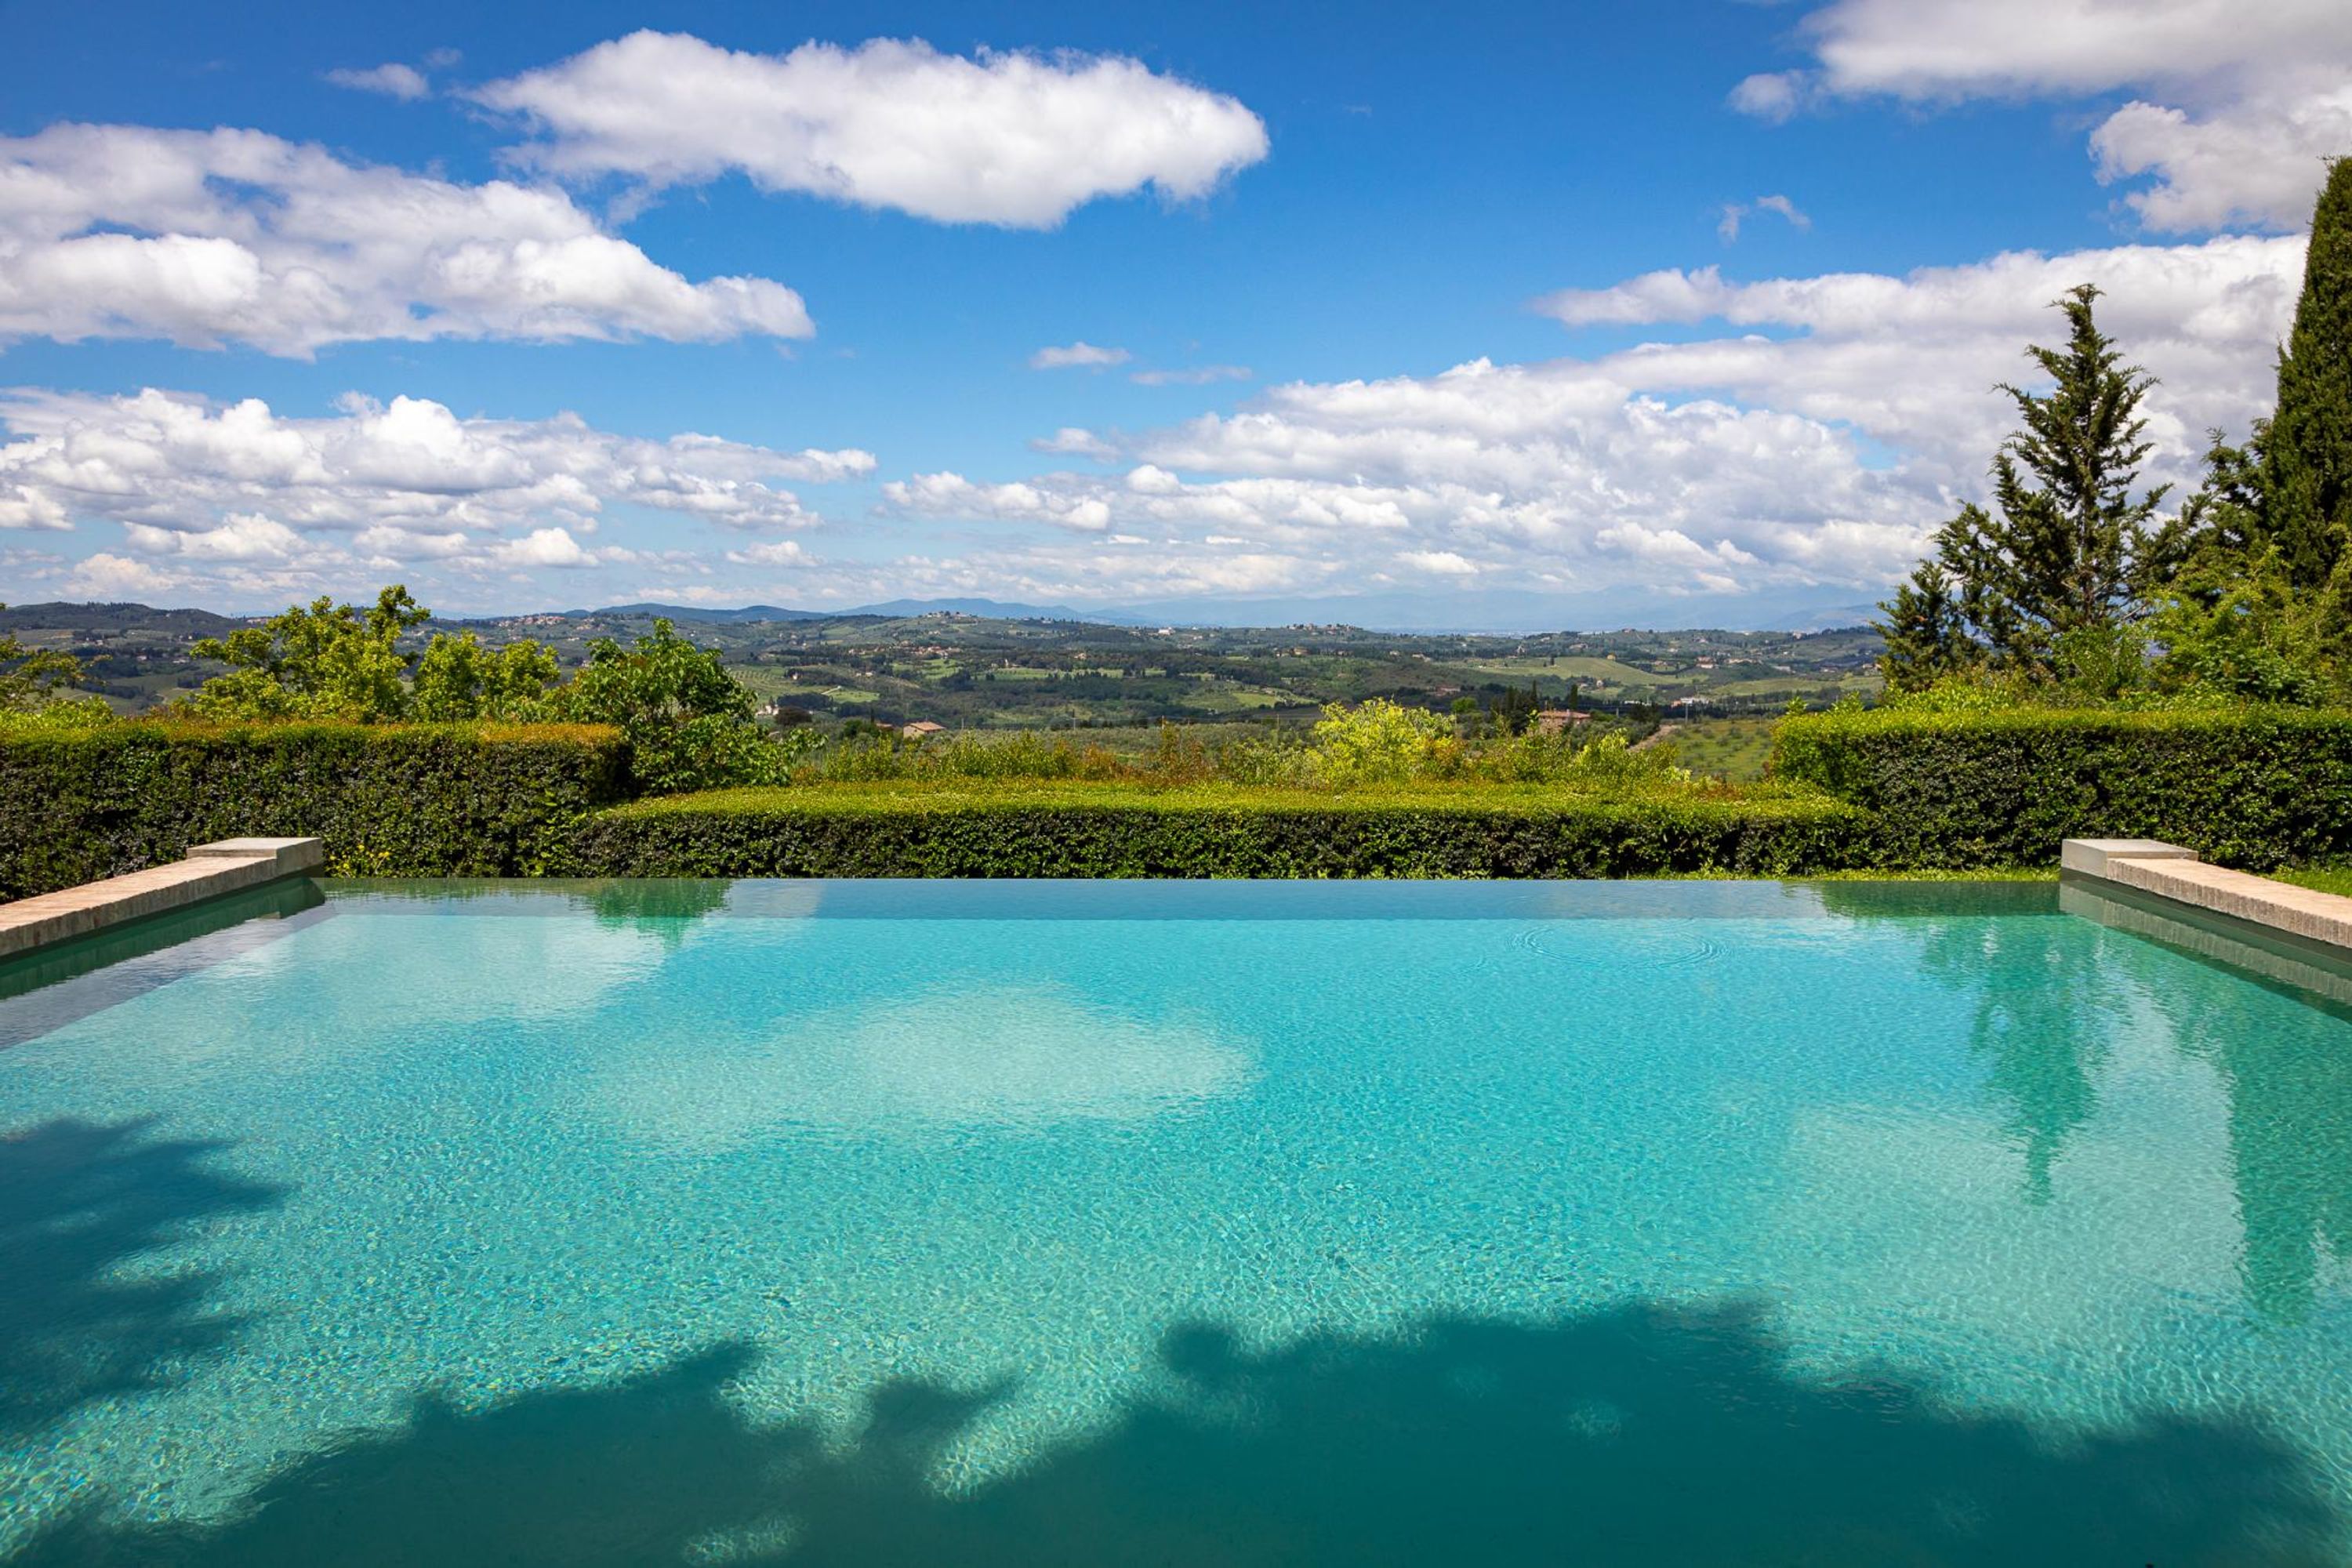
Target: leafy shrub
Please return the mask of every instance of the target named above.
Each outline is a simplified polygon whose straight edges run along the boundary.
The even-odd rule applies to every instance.
[[[1386,699],[1372,699],[1351,710],[1339,703],[1328,704],[1313,731],[1317,767],[1325,781],[1342,787],[1367,784],[1391,784],[1445,772],[1462,749],[1450,721],[1423,710],[1406,708]]]
[[[1773,770],[1780,780],[1817,786],[1874,815],[1874,863],[1927,868],[2050,864],[2068,837],[2147,837],[2180,843],[2213,860],[2258,868],[2352,855],[2352,715],[2285,708],[2185,708],[2140,711],[2025,708],[1982,711],[1895,708],[1839,710],[1784,719],[1776,732]]]
[[[910,741],[894,731],[879,730],[836,743],[794,771],[793,777],[802,784],[950,779],[1112,779],[1135,776],[1138,772],[1103,748],[1076,746],[1067,737],[1017,731],[996,735],[961,733]]]
[[[677,635],[671,621],[661,618],[628,649],[606,637],[591,643],[586,661],[572,680],[547,695],[546,710],[566,721],[615,726],[629,742],[632,771],[637,790],[657,794],[784,781],[795,761],[820,742],[806,728],[790,731],[781,740],[762,730],[752,718],[755,696],[726,669],[719,654]]]
[[[1371,790],[1349,794],[1205,786],[1160,792],[1125,784],[992,783],[981,787],[872,785],[730,791],[652,800],[596,814],[573,837],[564,870],[602,876],[1386,877],[1593,877],[1706,871],[1780,874],[1848,867],[1864,834],[1861,814],[1829,799],[1797,795],[1746,800],[1590,800],[1539,791]]]
[[[235,727],[165,721],[125,721],[87,728],[33,722],[0,724],[0,898],[22,897],[179,858],[192,844],[240,836],[321,837],[332,866],[408,876],[537,874],[585,814],[627,797],[626,745],[614,730],[594,727],[403,726],[310,723]]]
[[[26,648],[13,633],[0,634],[0,716],[16,717],[37,714],[64,717],[68,722],[101,722],[112,710],[98,697],[69,698],[66,690],[80,679],[83,672],[79,660],[62,650]]]
[[[430,617],[402,584],[383,588],[366,610],[323,596],[220,638],[200,639],[192,652],[231,667],[175,706],[183,716],[233,722],[319,720],[354,722],[526,717],[556,668],[551,653],[528,639],[494,653],[482,649],[474,635],[435,637],[421,656],[402,650],[401,640]]]

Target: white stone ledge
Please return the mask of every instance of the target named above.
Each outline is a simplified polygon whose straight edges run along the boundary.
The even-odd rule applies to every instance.
[[[144,916],[160,913],[282,878],[317,870],[323,863],[323,844],[318,838],[242,838],[194,847],[182,861],[0,905],[0,958],[10,957]]]
[[[2315,891],[2252,874],[2208,865],[2180,847],[2147,840],[2066,840],[2062,847],[2062,871],[2067,875],[2114,884],[2336,948],[2352,951],[2352,898]]]

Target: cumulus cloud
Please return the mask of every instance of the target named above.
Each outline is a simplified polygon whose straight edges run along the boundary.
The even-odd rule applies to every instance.
[[[25,138],[0,138],[0,338],[163,338],[188,347],[244,343],[271,353],[303,356],[336,342],[448,338],[719,340],[751,333],[803,338],[814,330],[800,296],[775,280],[727,276],[693,283],[608,233],[562,193],[504,181],[471,185],[346,162],[327,151],[251,131],[181,132],[114,125],[60,124]]]
[[[1719,237],[1727,244],[1736,240],[1747,217],[1759,213],[1777,214],[1798,230],[1810,230],[1811,219],[1795,205],[1792,200],[1784,195],[1765,195],[1749,203],[1727,204],[1722,207],[1717,230]]]
[[[1601,362],[1632,383],[1655,392],[1727,391],[1739,399],[1855,428],[1909,455],[1913,466],[1955,486],[1970,481],[2009,416],[1991,386],[2022,373],[2021,344],[2051,339],[2058,326],[2049,303],[2078,282],[2100,286],[2102,324],[2165,384],[2151,405],[2153,428],[2174,471],[2184,475],[2209,426],[2242,430],[2269,400],[2272,354],[2290,319],[2304,262],[2302,240],[2238,236],[2184,247],[2126,246],[2053,255],[2016,251],[1969,265],[1919,269],[1900,277],[1863,272],[1733,283],[1714,268],[1652,273],[1603,289],[1565,289],[1537,301],[1537,309],[1571,326],[1692,325],[1719,321],[1738,334],[1643,346]]]
[[[2111,114],[2093,133],[2092,148],[2099,175],[2107,182],[2152,175],[2156,184],[2126,198],[2150,226],[2169,231],[2212,229],[2244,221],[2289,228],[2307,222],[2327,159],[2352,149],[2352,86],[2278,99],[2231,104],[2202,116],[2137,100]]]
[[[478,103],[520,119],[535,135],[518,155],[562,177],[620,176],[652,189],[702,183],[739,171],[763,190],[798,192],[944,222],[1050,228],[1084,203],[1151,187],[1171,199],[1198,198],[1268,152],[1265,125],[1242,103],[1116,56],[983,52],[973,58],[942,53],[919,40],[874,39],[852,49],[812,41],[780,56],[728,50],[690,36],[641,31],[554,64],[474,89]]]
[[[1111,466],[986,484],[948,472],[886,485],[884,508],[898,515],[1152,537],[1162,568],[1205,582],[1216,559],[1246,559],[1247,591],[1346,591],[1381,583],[1490,583],[1568,593],[1631,586],[1710,594],[1821,585],[1875,594],[1910,567],[1927,532],[1983,486],[1985,463],[2011,416],[1994,384],[2031,373],[2021,349],[2060,325],[2048,304],[2077,281],[2106,287],[2102,320],[2164,381],[2150,402],[2161,476],[2186,476],[2210,424],[2242,429],[2266,400],[2273,346],[2291,312],[2302,260],[2298,241],[2241,237],[2179,247],[2126,247],[2052,257],[2022,253],[1898,277],[1864,274],[1734,282],[1714,269],[1665,273],[1549,297],[1540,307],[1566,323],[1724,328],[1587,358],[1506,366],[1477,360],[1434,376],[1278,385],[1235,409],[1138,434],[1064,429],[1045,446]],[[1150,593],[1160,584],[1119,571],[1125,557],[1101,551],[1094,597]],[[1018,568],[1034,577],[1072,548],[1046,535]]]
[[[1125,348],[1095,346],[1081,340],[1066,345],[1043,347],[1030,355],[1029,365],[1034,371],[1069,368],[1101,368],[1128,363],[1132,356]]]
[[[2290,228],[2306,220],[2325,155],[2342,152],[2352,132],[2352,8],[2336,0],[1832,0],[1802,24],[1816,63],[1807,69],[1751,75],[1732,91],[1733,106],[1762,119],[1780,121],[1815,99],[1881,95],[1929,105],[1975,99],[2148,93],[2114,112],[2093,132],[2092,146],[2102,178],[2151,180],[2125,199],[2152,228],[2204,230],[2241,220]]]
[[[410,65],[394,62],[365,69],[340,68],[325,72],[325,79],[331,83],[356,90],[383,94],[404,101],[414,101],[430,95],[430,85],[424,74]]]
[[[1074,492],[1071,476],[1050,477],[1037,483],[977,484],[952,471],[940,471],[886,484],[883,488],[887,504],[903,512],[1042,522],[1083,532],[1102,532],[1109,526],[1110,510],[1098,497]]]
[[[1793,116],[1801,106],[1809,89],[1809,79],[1801,71],[1751,74],[1737,84],[1729,96],[1730,104],[1738,110],[1770,122],[1781,122]]]
[[[417,562],[459,573],[617,566],[696,566],[697,557],[587,542],[615,512],[663,514],[743,530],[795,530],[818,521],[780,480],[834,482],[869,475],[875,459],[860,449],[781,451],[689,433],[660,441],[599,431],[571,415],[534,422],[461,418],[439,403],[401,396],[383,405],[355,396],[334,417],[285,418],[257,399],[228,405],[152,390],[123,397],[19,391],[0,401],[0,525],[51,527],[112,523],[122,529],[121,552],[103,552],[75,567],[68,585],[94,592],[103,578],[144,592],[190,584],[299,595]],[[799,560],[798,549],[751,545],[744,558],[762,565]]]
[[[812,558],[797,540],[783,539],[765,542],[726,552],[726,560],[732,564],[770,567],[794,566],[805,563]]]

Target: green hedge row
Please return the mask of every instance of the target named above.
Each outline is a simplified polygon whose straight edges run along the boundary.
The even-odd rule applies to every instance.
[[[1781,781],[1814,785],[1873,815],[1869,861],[1892,868],[1948,868],[2049,864],[2068,837],[2154,837],[2182,844],[2218,862],[2257,868],[2352,856],[2352,716],[2284,708],[2223,712],[2018,710],[1946,715],[1893,710],[1834,711],[1785,719],[1776,730],[1773,773]]]
[[[573,837],[565,870],[604,876],[1360,878],[1604,877],[1705,871],[1778,874],[1845,867],[1864,823],[1854,810],[1824,799],[1591,801],[1530,792],[1464,792],[1327,796],[1297,792],[1221,790],[1149,792],[1130,786],[1076,786],[1055,790],[868,791],[851,786],[728,791],[642,802],[596,815]]]
[[[0,899],[21,897],[176,859],[193,844],[241,836],[315,836],[324,839],[331,870],[410,876],[538,874],[584,816],[627,796],[627,750],[617,731],[593,727],[281,725],[245,727],[133,721],[78,731],[34,726],[0,730]]]

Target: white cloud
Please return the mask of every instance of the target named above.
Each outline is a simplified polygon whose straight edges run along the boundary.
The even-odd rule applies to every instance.
[[[1877,92],[1924,101],[2035,92],[2094,93],[2141,84],[2192,88],[2221,79],[2241,86],[2308,70],[2316,61],[2352,51],[2352,12],[2334,0],[1837,0],[1805,18],[1828,89],[1842,93]]]
[[[594,551],[584,546],[563,526],[536,529],[520,538],[500,542],[490,550],[488,558],[501,564],[525,568],[542,567],[574,569],[636,561],[638,553],[617,546]]]
[[[1045,453],[1106,459],[1115,456],[1115,450],[1107,441],[1082,427],[1063,426],[1050,437],[1034,439],[1030,444],[1033,449]]]
[[[218,526],[208,529],[181,530],[138,522],[124,522],[126,542],[134,551],[146,555],[174,555],[201,560],[247,561],[290,558],[300,552],[303,542],[292,530],[260,513],[230,513]]]
[[[119,523],[126,553],[93,555],[69,584],[94,593],[109,573],[116,587],[306,595],[330,582],[350,587],[412,563],[458,573],[635,565],[698,571],[709,563],[693,555],[656,554],[583,542],[616,511],[656,513],[745,530],[800,529],[818,521],[780,480],[835,481],[870,474],[873,457],[856,449],[783,452],[689,433],[657,441],[600,431],[570,415],[533,422],[460,418],[440,404],[401,396],[387,405],[352,396],[336,417],[284,418],[256,399],[228,405],[152,390],[121,397],[21,391],[0,400],[0,499],[44,525]],[[746,556],[762,565],[800,560],[797,547],[751,546]]]
[[[898,515],[1151,536],[1167,574],[1207,583],[1213,560],[1247,559],[1244,592],[1348,591],[1405,578],[1568,593],[1627,587],[1710,594],[1821,586],[1874,595],[1910,567],[1927,531],[1983,488],[1985,465],[2011,417],[1994,384],[2031,374],[2021,349],[2063,326],[2048,304],[2077,281],[2103,285],[2102,321],[2163,381],[2149,403],[2159,477],[2186,477],[2210,424],[2241,430],[2267,400],[2273,347],[2291,311],[2302,260],[2299,241],[2234,237],[2192,247],[2126,247],[2053,257],[2022,253],[1898,277],[1856,274],[1733,283],[1715,269],[1662,274],[1550,297],[1541,307],[1570,324],[1725,325],[1721,333],[1533,364],[1467,363],[1434,376],[1278,385],[1234,410],[1137,434],[1061,431],[1047,447],[1117,465],[1114,472],[1058,471],[993,485],[936,473],[885,486],[885,508]],[[1125,557],[1098,552],[1108,575],[1067,592],[1105,599],[1169,592],[1162,582],[1118,570]],[[1047,542],[965,561],[1040,578],[1075,545]]]
[[[1029,366],[1034,370],[1048,370],[1076,367],[1098,368],[1126,363],[1132,356],[1125,348],[1097,346],[1080,340],[1067,345],[1042,347],[1030,356]]]
[[[102,601],[122,601],[170,592],[180,584],[180,579],[146,563],[107,552],[97,552],[76,564],[60,579],[69,590]]]
[[[325,72],[325,79],[333,84],[356,90],[383,94],[404,101],[419,100],[429,95],[431,89],[428,81],[422,72],[408,65],[395,62],[364,69],[339,68]]]
[[[1248,366],[1215,364],[1197,367],[1150,369],[1132,373],[1130,380],[1138,384],[1150,386],[1178,385],[1202,385],[1223,381],[1250,380],[1253,373]]]
[[[2092,147],[2099,176],[2107,182],[2153,174],[2156,184],[2126,198],[2150,226],[2169,231],[2216,229],[2242,221],[2291,228],[2307,223],[2327,159],[2352,151],[2352,85],[2327,91],[2229,106],[2200,118],[2180,110],[2136,101],[2111,114],[2093,133]]]
[[[1099,498],[1070,492],[1067,477],[1057,477],[1035,483],[977,484],[950,470],[886,483],[883,493],[888,505],[904,512],[1042,522],[1083,532],[1101,532],[1109,526],[1110,508]]]
[[[1783,195],[1768,195],[1758,197],[1751,203],[1726,204],[1722,208],[1717,230],[1719,237],[1727,243],[1737,240],[1746,217],[1758,213],[1775,213],[1799,230],[1810,230],[1811,221],[1809,216],[1798,209],[1791,199]]]
[[[773,567],[780,566],[798,566],[805,563],[812,558],[797,540],[786,539],[761,542],[727,552],[725,560],[733,564]]]
[[[1803,104],[1809,79],[1800,71],[1753,74],[1741,80],[1731,92],[1729,100],[1734,109],[1771,122],[1781,122],[1791,117]]]
[[[2292,228],[2306,220],[2322,173],[2319,158],[2344,151],[2352,132],[2352,6],[2336,0],[1832,0],[1802,24],[1817,62],[1811,69],[1752,75],[1733,89],[1733,106],[1766,120],[1782,120],[1814,99],[1881,95],[1924,104],[2032,96],[2082,97],[2128,89],[2155,95],[2115,111],[2092,133],[2102,177],[2153,179],[2126,199],[2153,228],[2199,230],[2242,220]]]
[[[811,41],[782,56],[730,51],[689,36],[641,31],[473,92],[485,107],[519,116],[538,134],[520,155],[562,177],[623,176],[653,188],[699,184],[739,171],[764,190],[802,192],[862,206],[892,208],[938,221],[1049,228],[1083,203],[1153,187],[1170,199],[1195,199],[1267,153],[1265,125],[1241,103],[1118,57],[986,51],[972,58],[940,53],[921,41],[875,39],[851,49]]]
[[[324,150],[248,131],[189,132],[62,123],[26,138],[0,139],[0,338],[163,338],[188,347],[245,343],[272,353],[304,356],[336,342],[446,338],[718,340],[751,333],[799,338],[814,331],[799,295],[769,279],[728,276],[693,283],[606,232],[562,193],[501,181],[474,186],[343,161]]]
[[[2231,237],[2186,247],[2130,246],[2056,255],[2016,251],[1965,266],[1922,268],[1901,277],[1860,272],[1733,284],[1714,268],[1649,274],[1603,290],[1560,290],[1536,307],[1572,326],[1724,323],[1738,335],[1641,346],[1601,363],[1632,384],[1657,392],[1727,391],[1740,399],[1852,426],[1909,455],[1913,465],[1955,486],[1973,482],[2009,415],[1992,384],[2024,374],[2023,344],[2053,338],[2060,324],[2048,304],[2078,282],[2101,286],[2100,321],[2131,356],[2163,378],[2151,427],[2181,475],[2210,426],[2243,430],[2271,395],[2270,355],[2289,321],[2304,264],[2301,239]]]
[[[1414,551],[1401,552],[1394,558],[1401,564],[1419,574],[1456,578],[1475,576],[1481,570],[1476,564],[1453,551]]]

